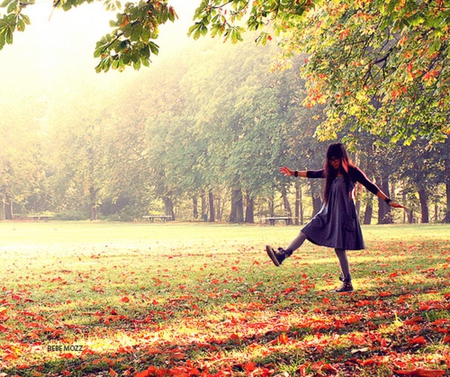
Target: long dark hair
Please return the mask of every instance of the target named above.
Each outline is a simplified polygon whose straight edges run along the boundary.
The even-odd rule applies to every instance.
[[[340,173],[343,175],[348,191],[350,186],[350,181],[349,168],[356,166],[349,160],[345,146],[341,143],[336,143],[329,145],[326,156],[326,161],[325,159],[324,165],[326,181],[324,191],[324,200],[325,204],[328,200],[328,197],[332,184],[338,173]],[[340,159],[341,161],[340,169],[338,170],[334,169],[329,161],[334,157]],[[351,194],[350,190],[349,192],[350,196]]]

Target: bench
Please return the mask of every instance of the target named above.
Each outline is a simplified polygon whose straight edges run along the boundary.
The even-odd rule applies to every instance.
[[[267,217],[265,220],[269,222],[270,225],[274,226],[276,221],[285,221],[286,225],[291,225],[292,223],[294,218],[292,217]]]
[[[159,219],[160,220],[163,222],[167,221],[171,221],[172,220],[172,216],[168,215],[148,215],[146,216],[142,216],[142,218],[149,221],[150,222],[154,222],[155,219]]]
[[[51,215],[31,215],[27,217],[34,219],[32,220],[36,221],[43,220],[43,221],[47,221],[52,218],[54,217]]]

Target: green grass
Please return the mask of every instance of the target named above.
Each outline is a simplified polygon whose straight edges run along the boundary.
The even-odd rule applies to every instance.
[[[450,225],[399,225],[363,227],[367,250],[349,252],[356,291],[351,294],[335,294],[330,292],[338,283],[338,264],[333,251],[307,243],[279,268],[272,265],[264,253],[264,245],[286,246],[301,228],[293,226],[237,225],[194,223],[156,223],[50,222],[0,222],[0,369],[4,376],[202,375],[270,376],[283,375],[386,376],[430,370],[436,375],[449,375],[450,345]]]

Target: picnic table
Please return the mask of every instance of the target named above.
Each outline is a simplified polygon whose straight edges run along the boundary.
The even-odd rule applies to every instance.
[[[158,219],[162,221],[163,222],[167,221],[171,221],[172,220],[172,216],[168,215],[145,215],[147,216],[143,216],[142,215],[143,219],[150,221],[148,222],[154,222],[155,219]]]
[[[291,225],[293,221],[294,217],[280,216],[278,217],[268,217],[267,216],[266,221],[268,221],[270,225],[274,226],[276,221],[285,221],[286,225]]]

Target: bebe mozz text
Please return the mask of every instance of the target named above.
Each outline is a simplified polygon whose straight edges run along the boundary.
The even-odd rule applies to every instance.
[[[50,352],[82,352],[83,348],[83,346],[81,345],[69,345],[63,344],[65,345],[48,345],[47,347],[47,351]]]

